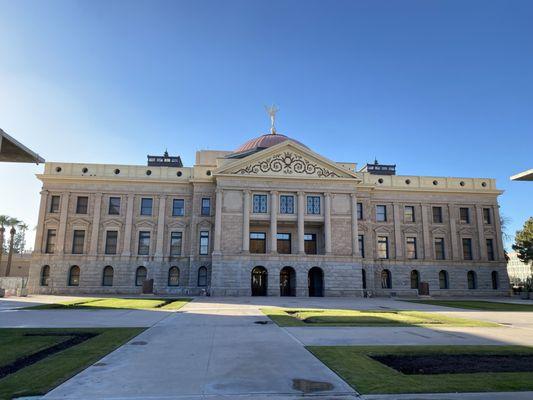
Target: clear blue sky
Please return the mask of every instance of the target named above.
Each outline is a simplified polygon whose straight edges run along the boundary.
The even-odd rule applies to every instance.
[[[0,0],[0,127],[51,161],[126,163],[145,164],[147,153],[160,153],[166,148],[192,165],[195,149],[232,149],[269,128],[263,105],[273,103],[279,105],[278,130],[299,140],[330,159],[362,163],[378,158],[380,162],[397,164],[398,173],[443,176],[494,177],[505,193],[500,199],[503,214],[511,219],[509,232],[514,233],[533,212],[533,183],[509,182],[509,176],[533,166],[533,1],[289,1],[285,0],[251,1],[10,1]],[[18,216],[33,225],[37,218],[39,183],[32,174],[42,167],[3,164],[0,168],[0,212]]]

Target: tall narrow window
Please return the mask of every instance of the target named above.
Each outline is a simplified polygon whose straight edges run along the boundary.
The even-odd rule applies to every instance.
[[[84,250],[85,231],[83,230],[74,230],[73,237],[72,250],[72,254],[83,254]]]
[[[360,234],[362,235],[358,235],[358,239],[359,253],[362,258],[365,258],[365,252],[364,239],[364,235]]]
[[[79,286],[80,280],[80,268],[75,265],[70,268],[69,272],[68,283],[69,286]]]
[[[487,256],[489,261],[493,261],[495,260],[495,256],[493,243],[493,239],[486,239]]]
[[[472,240],[469,238],[463,238],[462,241],[463,255],[463,259],[466,260],[472,260]]]
[[[46,245],[45,249],[45,253],[49,254],[53,254],[55,252],[56,236],[56,229],[48,229],[47,232]]]
[[[168,278],[168,286],[179,286],[179,278],[180,272],[178,268],[179,267],[174,266],[169,269]]]
[[[467,224],[470,223],[470,212],[469,208],[465,207],[461,207],[460,210],[460,222],[463,223]]]
[[[108,214],[111,215],[119,215],[120,213],[120,208],[121,198],[119,197],[110,197],[109,199],[109,203]]]
[[[142,286],[144,282],[147,278],[147,269],[143,266],[139,266],[136,271],[135,280],[135,285],[138,286]]]
[[[250,232],[250,253],[266,253],[266,234],[262,232]]]
[[[201,231],[200,234],[200,239],[199,254],[202,255],[208,255],[209,251],[209,231]]]
[[[432,206],[433,222],[434,223],[443,223],[443,216],[442,207],[438,206],[434,206],[433,208]]]
[[[278,233],[277,236],[277,250],[279,254],[291,254],[291,234],[289,233]]]
[[[50,209],[50,213],[58,213],[60,209],[60,196],[58,195],[53,195],[52,197],[51,195]]]
[[[172,216],[184,216],[184,200],[182,199],[173,199]]]
[[[384,205],[377,205],[376,208],[376,221],[379,222],[386,222],[387,220],[387,213],[386,206]]]
[[[381,287],[384,289],[390,289],[392,288],[392,284],[391,273],[388,269],[384,269],[381,273]]]
[[[497,271],[492,271],[491,275],[492,287],[493,290],[497,290],[499,286],[499,276]]]
[[[294,196],[290,195],[281,195],[280,198],[280,213],[283,214],[294,214]]]
[[[305,254],[317,254],[317,245],[316,234],[304,234],[304,248]]]
[[[363,220],[363,204],[359,202],[357,204],[357,219],[359,220]]]
[[[365,289],[367,288],[366,275],[366,270],[364,269],[362,269],[362,288]]]
[[[108,265],[104,268],[103,273],[102,282],[102,286],[113,286],[113,282],[114,272],[113,267]]]
[[[141,207],[140,214],[144,216],[152,216],[153,200],[152,198],[142,198],[141,201]]]
[[[198,273],[198,278],[197,283],[199,287],[203,287],[207,286],[207,268],[204,266],[203,266],[199,268]]]
[[[413,222],[415,222],[415,207],[413,206],[405,206],[404,209],[404,222],[408,223]]]
[[[321,213],[320,196],[307,196],[307,214],[313,214],[318,215]]]
[[[473,271],[468,271],[467,276],[467,281],[468,289],[474,290],[472,289],[477,289],[477,277],[475,272]]]
[[[447,271],[443,270],[442,269],[439,273],[439,288],[442,289],[448,289],[449,287],[449,282],[448,275]]]
[[[409,259],[417,259],[417,253],[416,238],[414,237],[407,237],[406,240],[406,257]]]
[[[267,195],[258,194],[254,194],[253,197],[253,213],[267,213]]]
[[[445,258],[445,251],[444,238],[436,238],[434,239],[435,253],[435,259],[438,260],[444,260]]]
[[[410,275],[411,289],[418,289],[419,287],[419,280],[420,280],[419,276],[420,276],[418,271],[416,270],[412,270]]]
[[[173,256],[181,256],[182,250],[182,232],[172,232],[171,234],[170,249],[170,255]]]
[[[492,219],[491,214],[491,209],[489,208],[483,208],[483,218],[484,224],[491,224]]]
[[[41,286],[49,286],[50,268],[48,265],[46,265],[42,267],[41,272]]]
[[[79,214],[87,214],[88,208],[88,197],[86,196],[78,196],[77,198],[76,209],[76,213]]]
[[[384,236],[378,236],[378,249],[377,247],[378,253],[378,258],[383,259],[387,259],[389,258],[388,237]]]
[[[139,233],[138,246],[138,255],[149,255],[150,245],[150,232],[148,231],[140,231]]]
[[[211,211],[211,199],[209,198],[202,198],[201,209],[201,215],[204,216],[209,216]]]
[[[105,254],[107,254],[112,255],[117,253],[118,231],[112,230],[108,231],[106,231]]]

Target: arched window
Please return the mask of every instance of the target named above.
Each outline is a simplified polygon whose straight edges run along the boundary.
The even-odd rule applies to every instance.
[[[203,266],[199,268],[198,273],[198,280],[197,282],[199,287],[203,287],[207,286],[207,268]]]
[[[135,285],[138,286],[142,286],[147,277],[147,269],[143,266],[139,266],[136,271],[135,281]]]
[[[168,274],[168,286],[179,286],[179,278],[180,272],[178,268],[179,267],[174,266],[170,268]]]
[[[367,288],[366,275],[366,270],[364,269],[362,269],[362,288],[365,289]]]
[[[476,273],[473,271],[468,271],[467,275],[468,289],[477,289],[477,280]]]
[[[41,274],[41,286],[47,286],[49,285],[50,267],[47,265],[46,265],[42,267]]]
[[[114,272],[113,267],[108,265],[104,268],[103,272],[102,285],[105,286],[113,286],[113,280]]]
[[[411,289],[418,289],[419,287],[419,272],[416,270],[412,270],[410,275]]]
[[[442,289],[449,289],[449,284],[448,275],[447,271],[443,270],[442,269],[439,273],[439,288]]]
[[[70,268],[69,273],[68,285],[71,286],[79,286],[80,276],[80,268],[75,265]]]
[[[382,288],[386,289],[390,289],[392,288],[391,277],[391,273],[388,269],[384,269],[381,273],[381,284]]]
[[[499,280],[498,272],[496,271],[492,271],[491,275],[492,281],[492,288],[493,290],[497,290],[499,285],[498,286]]]

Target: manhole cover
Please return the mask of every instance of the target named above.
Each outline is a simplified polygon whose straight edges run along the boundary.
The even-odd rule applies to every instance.
[[[145,345],[148,343],[145,341],[136,341],[129,344],[133,345]]]
[[[303,379],[293,379],[293,389],[301,391],[304,393],[307,393],[323,391],[328,391],[333,389],[333,384],[326,382],[315,381]]]

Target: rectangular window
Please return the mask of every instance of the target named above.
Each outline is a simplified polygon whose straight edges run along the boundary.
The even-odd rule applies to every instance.
[[[152,198],[142,198],[141,201],[141,207],[140,214],[146,216],[152,216],[153,200]]]
[[[363,220],[363,204],[358,202],[357,205],[357,219],[359,220]]]
[[[307,214],[315,214],[317,215],[321,213],[320,201],[320,197],[318,196],[307,196]]]
[[[278,233],[277,236],[277,250],[279,254],[291,254],[291,234],[289,233]]]
[[[50,213],[58,213],[60,209],[60,196],[58,195],[53,195],[51,198],[50,209]]]
[[[445,260],[445,249],[444,238],[436,238],[434,239],[435,253],[435,259],[438,260]]]
[[[119,231],[107,231],[106,234],[105,250],[105,254],[116,254],[117,252],[118,232]]]
[[[253,196],[253,213],[267,213],[267,195],[255,194]]]
[[[384,236],[378,236],[378,249],[377,247],[378,253],[378,258],[381,259],[387,259],[389,258],[388,237]]]
[[[251,232],[250,235],[250,253],[259,253],[261,254],[266,253],[266,234],[261,232]]]
[[[483,208],[483,220],[485,224],[491,224],[491,219],[492,221],[491,214],[491,209],[489,208]]]
[[[407,259],[417,259],[417,253],[416,238],[414,237],[407,237],[406,240],[406,255]]]
[[[170,255],[173,256],[181,256],[182,250],[182,232],[172,232],[171,234],[170,247]]]
[[[119,215],[120,213],[120,208],[121,198],[119,197],[110,197],[109,199],[109,203],[108,214],[111,215]]]
[[[55,252],[56,236],[56,229],[48,229],[47,232],[46,244],[45,249],[45,253],[49,254],[53,254]]]
[[[495,259],[495,255],[493,243],[493,239],[486,239],[487,256],[489,261],[494,261]]]
[[[362,258],[365,258],[365,254],[364,239],[364,235],[358,235],[358,239],[359,253]]]
[[[305,254],[317,254],[316,234],[304,234],[304,248]]]
[[[85,231],[83,230],[74,230],[73,237],[72,250],[72,254],[83,254],[84,248]]]
[[[376,208],[376,221],[379,222],[386,222],[387,220],[387,210],[385,205],[377,205]]]
[[[140,231],[139,233],[138,248],[138,255],[149,255],[150,245],[150,232],[148,231]]]
[[[182,199],[173,199],[172,210],[172,216],[184,216],[184,200]]]
[[[432,207],[433,217],[433,223],[441,223],[443,222],[443,218],[442,207],[436,206],[437,207]]]
[[[211,211],[211,207],[210,209],[211,203],[211,199],[209,198],[202,198],[201,209],[201,215],[204,216],[209,216]]]
[[[404,222],[408,223],[413,222],[415,222],[415,207],[413,206],[405,206],[404,209]]]
[[[469,238],[463,238],[462,240],[463,254],[463,259],[466,260],[472,260],[472,240]]]
[[[470,223],[470,212],[469,208],[463,207],[461,207],[460,210],[460,222],[463,223],[467,224]]]
[[[280,198],[280,213],[283,214],[294,214],[294,196],[288,195],[281,195]]]
[[[86,196],[78,196],[77,198],[76,211],[77,214],[87,214],[88,208],[88,197]]]
[[[200,239],[199,254],[202,255],[208,255],[209,253],[209,231],[201,231],[200,234]]]

